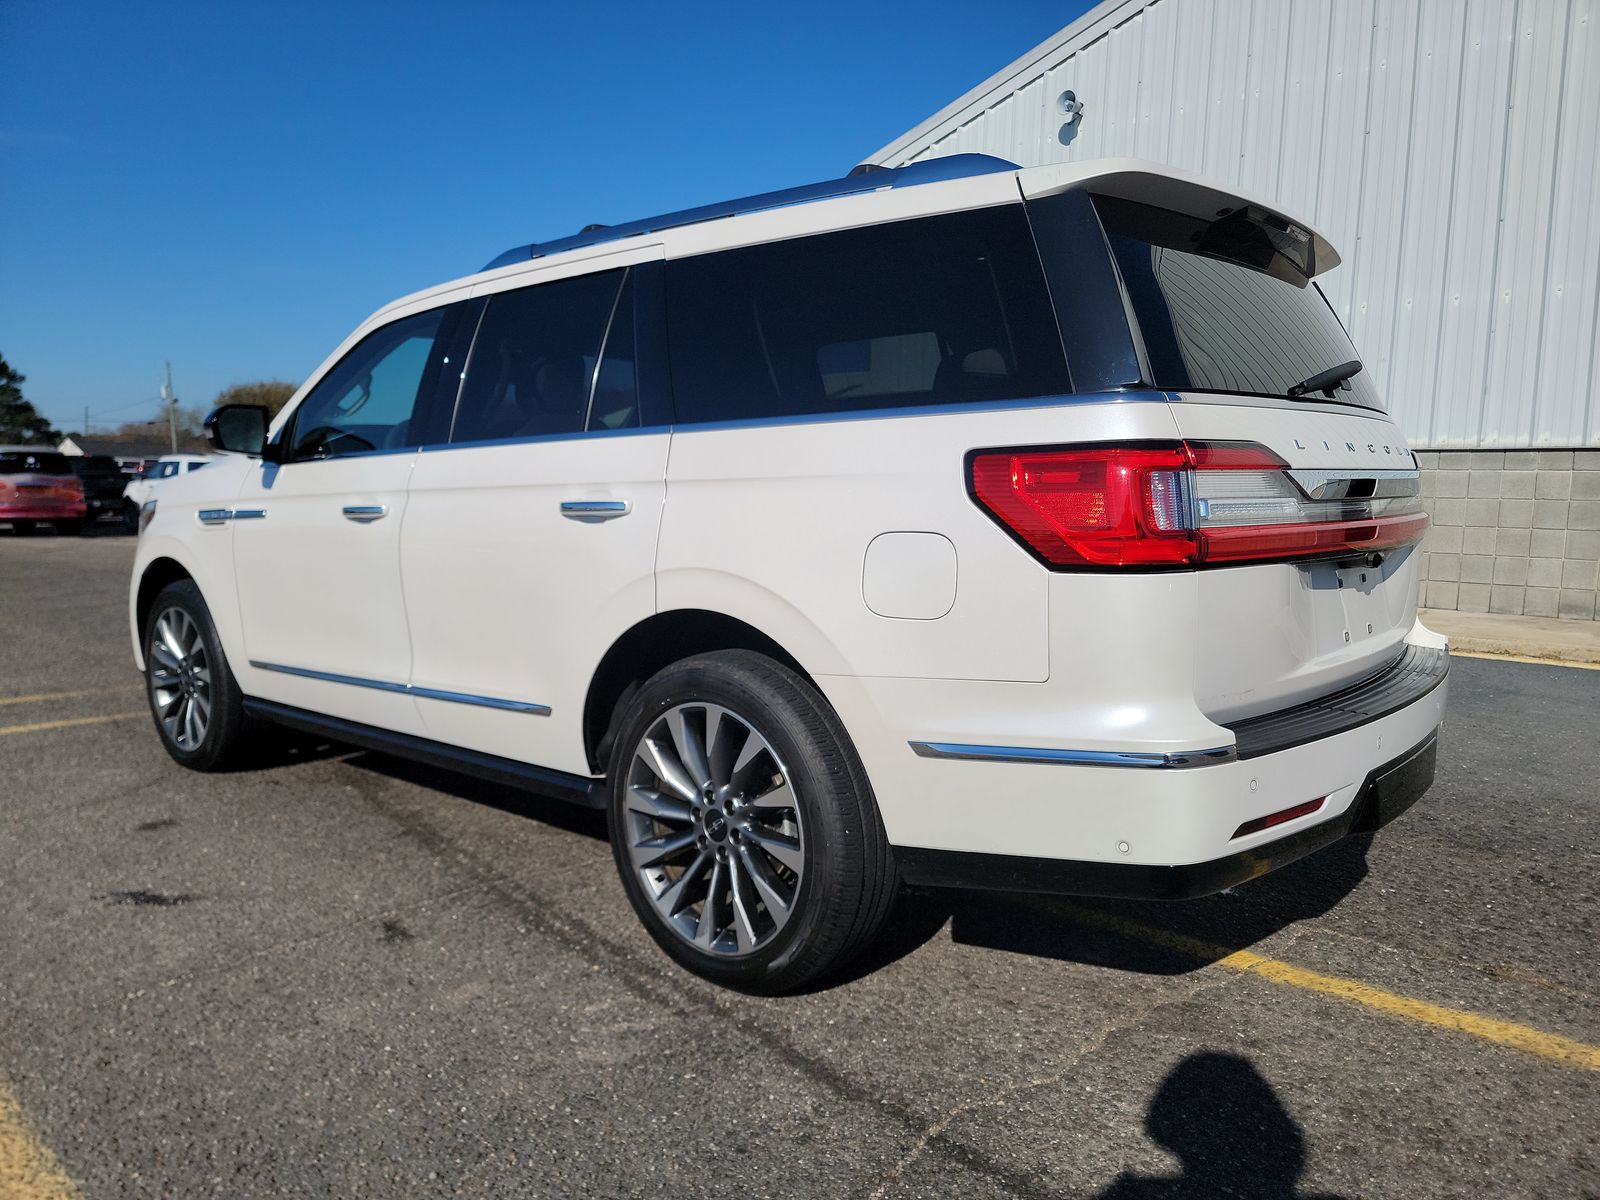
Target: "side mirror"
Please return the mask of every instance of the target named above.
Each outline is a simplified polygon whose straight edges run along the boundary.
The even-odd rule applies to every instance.
[[[205,419],[204,428],[210,444],[218,450],[260,456],[265,446],[268,423],[268,411],[263,405],[228,404],[214,409]]]

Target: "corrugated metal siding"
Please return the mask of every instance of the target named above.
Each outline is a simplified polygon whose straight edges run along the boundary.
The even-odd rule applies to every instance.
[[[1110,0],[873,159],[891,165],[955,152],[987,152],[1032,165],[1125,154],[1169,163],[1265,194],[1315,222],[1339,248],[1345,262],[1322,281],[1401,426],[1417,445],[1440,447],[1588,446],[1600,440],[1600,72],[1600,0]],[[1063,127],[1057,97],[1070,88],[1086,108],[1077,127]]]

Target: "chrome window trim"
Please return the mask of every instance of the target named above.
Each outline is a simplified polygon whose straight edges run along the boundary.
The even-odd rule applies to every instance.
[[[1235,747],[1231,745],[1199,750],[1167,753],[1159,752],[1064,749],[926,742],[912,741],[909,747],[920,757],[947,760],[1093,766],[1120,768],[1186,769],[1235,762]]]
[[[410,695],[416,698],[437,700],[539,716],[549,716],[552,710],[550,706],[529,701],[515,700],[415,686],[409,684],[364,678],[249,659],[249,664],[252,668],[325,682],[337,683],[393,693]]]

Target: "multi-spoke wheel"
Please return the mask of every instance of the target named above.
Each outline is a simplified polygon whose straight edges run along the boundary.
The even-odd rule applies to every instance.
[[[679,662],[647,682],[620,716],[609,770],[613,845],[628,894],[653,937],[680,962],[711,979],[752,990],[775,991],[797,988],[841,964],[876,932],[894,896],[895,874],[870,789],[840,721],[808,681],[770,659],[747,651],[725,651]]]
[[[193,752],[203,742],[212,712],[210,664],[198,624],[180,605],[172,605],[156,615],[150,646],[150,688],[156,715],[166,736],[180,749]]]
[[[149,609],[144,640],[146,685],[152,714],[165,747],[178,763],[200,770],[215,770],[234,760],[244,747],[246,726],[241,694],[228,666],[208,610],[194,582],[183,579],[164,588]]]
[[[657,910],[673,930],[699,948],[719,954],[749,954],[770,940],[790,919],[805,871],[803,823],[787,770],[766,739],[743,716],[715,704],[692,702],[675,706],[659,717],[636,745],[627,782],[624,835],[632,863]]]

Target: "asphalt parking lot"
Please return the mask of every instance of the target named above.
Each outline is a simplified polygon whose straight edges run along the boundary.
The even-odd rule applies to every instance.
[[[1182,905],[930,895],[905,902],[879,951],[847,979],[797,998],[751,999],[705,985],[673,967],[638,926],[617,882],[600,823],[544,802],[364,753],[302,742],[249,773],[200,777],[171,764],[149,725],[125,634],[124,595],[133,542],[120,535],[16,539],[0,528],[0,1196],[505,1196],[1105,1197],[1236,1196],[1600,1196],[1600,1024],[1596,964],[1600,846],[1600,671],[1458,659],[1435,790],[1375,839],[1354,839],[1232,893]]]

